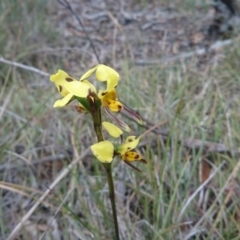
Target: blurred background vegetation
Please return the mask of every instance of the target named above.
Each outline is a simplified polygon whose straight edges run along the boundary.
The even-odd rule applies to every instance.
[[[157,127],[142,140],[140,151],[148,162],[147,166],[136,164],[143,172],[139,174],[118,159],[114,159],[113,170],[116,187],[117,204],[121,239],[239,239],[240,227],[239,144],[240,140],[239,125],[240,94],[239,81],[239,32],[234,30],[226,35],[207,35],[215,15],[209,1],[196,1],[134,0],[115,3],[111,0],[99,1],[76,0],[70,2],[82,21],[94,43],[102,63],[116,68],[122,78],[118,87],[119,97],[125,104],[138,112],[144,118],[144,126],[139,126],[124,116],[120,117],[131,126],[133,135],[139,135],[153,126]],[[16,232],[14,239],[113,239],[114,232],[106,182],[101,165],[87,149],[95,140],[89,116],[77,113],[72,105],[61,109],[53,109],[52,105],[59,96],[54,86],[50,83],[48,74],[53,74],[60,68],[64,70],[77,79],[87,70],[98,63],[83,31],[72,14],[56,1],[38,0],[6,0],[0,2],[0,187],[0,239],[5,240],[17,225],[64,169],[70,169]],[[19,68],[3,60],[8,60],[26,65]],[[33,71],[26,66],[35,67],[39,72]],[[68,167],[74,161],[74,167]]]

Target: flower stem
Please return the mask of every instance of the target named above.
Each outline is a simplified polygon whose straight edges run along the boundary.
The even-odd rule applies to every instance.
[[[116,240],[119,240],[119,231],[117,218],[117,214],[115,200],[115,193],[113,180],[112,175],[111,167],[111,163],[103,163],[103,165],[105,169],[107,174],[107,178],[109,189],[109,198],[111,203],[113,219],[114,221],[114,226],[115,230]]]
[[[103,163],[107,176],[108,185],[109,189],[109,198],[111,203],[113,219],[114,220],[115,236],[116,234],[115,239],[117,240],[121,239],[119,237],[119,230],[118,226],[117,215],[115,199],[115,193],[113,180],[112,175],[111,167],[111,163]],[[92,109],[91,113],[93,121],[95,131],[98,141],[98,142],[103,141],[102,128],[101,111],[100,107],[98,108],[96,104],[89,98],[89,101]]]

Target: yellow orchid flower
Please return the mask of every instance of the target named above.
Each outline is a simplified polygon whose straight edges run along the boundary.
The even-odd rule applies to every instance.
[[[113,69],[107,66],[102,64],[98,64],[97,66],[87,71],[80,79],[80,81],[84,81],[88,78],[95,72],[96,79],[100,81],[106,81],[107,83],[107,89],[105,90],[101,90],[98,92],[98,96],[101,100],[102,106],[107,110],[108,114],[112,117],[113,117],[109,111],[108,110],[112,112],[119,112],[124,109],[130,116],[132,118],[138,122],[140,124],[142,124],[142,120],[140,116],[135,112],[129,108],[125,106],[119,101],[117,97],[117,93],[115,89],[118,83],[119,79],[120,78],[118,73]],[[124,126],[124,128],[128,131],[130,131],[130,128],[125,124],[117,120],[117,121],[120,126]]]
[[[106,107],[113,112],[118,112],[122,110],[123,108],[123,104],[117,100],[117,93],[115,89],[112,90],[108,92],[106,92],[102,90],[99,91],[98,96],[101,100],[103,108],[104,107]]]
[[[110,112],[118,112],[124,109],[128,113],[130,117],[137,121],[139,124],[143,124],[140,116],[132,110],[125,106],[118,100],[117,95],[115,88],[117,86],[119,79],[119,74],[113,69],[109,67],[102,64],[100,64],[86,72],[80,79],[80,82],[71,77],[65,72],[62,70],[58,70],[58,72],[50,77],[50,80],[55,83],[58,90],[63,97],[62,99],[58,100],[54,103],[54,107],[61,107],[65,106],[73,100],[74,96],[82,98],[85,98],[89,95],[90,91],[96,95],[96,89],[87,79],[91,74],[95,73],[96,78],[100,81],[107,81],[107,90],[99,90],[98,96],[101,101],[101,106],[105,108],[106,112],[116,121],[118,125],[126,131],[129,132],[130,128],[123,122]],[[82,101],[76,108],[78,112],[90,111],[87,107],[87,105],[84,105]]]
[[[94,155],[97,159],[103,163],[111,163],[113,159],[114,152],[114,148],[113,144],[109,141],[102,141],[92,145],[91,148],[92,151]]]
[[[117,151],[121,156],[122,160],[129,162],[140,161],[145,164],[147,163],[145,159],[143,159],[141,155],[139,153],[132,151],[131,150],[135,148],[139,143],[140,138],[136,138],[135,136],[129,136],[125,141],[125,143],[119,146],[117,150]]]
[[[89,94],[89,90],[96,92],[95,87],[90,83],[86,80],[81,82],[76,80],[68,75],[67,73],[62,70],[57,70],[59,71],[55,74],[50,76],[50,80],[55,83],[56,86],[59,92],[63,97],[63,99],[59,100],[58,100],[54,103],[54,107],[62,107],[68,104],[72,100],[74,96],[85,98]]]
[[[139,145],[140,138],[136,138],[136,136],[128,136],[125,141],[125,143],[119,146],[117,150],[117,152],[121,154],[122,155],[126,153],[126,152],[131,150],[137,147],[138,143]]]
[[[129,136],[126,140],[124,144],[123,144],[118,147],[117,148],[115,153],[118,153],[121,157],[122,160],[128,163],[129,162],[140,161],[145,164],[148,162],[144,159],[142,157],[139,153],[132,151],[131,150],[135,148],[138,145],[140,138],[136,138],[135,136]],[[105,140],[92,145],[91,149],[95,157],[100,161],[104,163],[111,163],[113,159],[114,153],[114,145],[109,141]]]
[[[115,125],[111,123],[107,122],[102,122],[103,127],[106,129],[109,134],[110,135],[115,138],[116,138],[120,137],[123,133],[122,130]]]
[[[97,66],[87,71],[80,79],[80,81],[86,80],[88,78],[95,72],[96,79],[99,81],[106,81],[107,83],[107,88],[104,92],[108,92],[114,89],[118,84],[119,78],[120,78],[118,73],[113,69],[107,66],[102,64],[98,64]]]
[[[107,66],[102,64],[98,64],[97,66],[87,71],[80,79],[80,81],[84,81],[88,78],[95,72],[96,79],[100,81],[106,81],[107,83],[107,89],[105,90],[100,90],[97,96],[101,99],[103,108],[104,107],[108,107],[111,111],[115,112],[119,112],[123,107],[123,106],[117,99],[117,94],[115,88],[117,86],[119,79],[119,74],[113,69]]]

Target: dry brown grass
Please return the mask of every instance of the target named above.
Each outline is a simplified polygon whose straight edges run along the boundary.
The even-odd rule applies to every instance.
[[[141,151],[148,161],[146,168],[139,166],[143,171],[141,175],[115,159],[113,170],[116,187],[117,204],[121,239],[238,239],[240,233],[239,222],[240,217],[239,154],[236,150],[239,146],[240,139],[239,128],[239,58],[240,54],[239,39],[235,38],[230,45],[218,52],[164,64],[164,57],[161,64],[150,66],[138,66],[133,64],[130,53],[135,51],[130,41],[120,53],[116,50],[118,46],[116,41],[106,49],[113,52],[105,55],[106,63],[116,66],[121,76],[121,83],[118,88],[120,99],[137,110],[143,117],[154,125],[164,122],[160,127],[161,133],[149,133],[142,141]],[[88,115],[80,115],[70,106],[63,109],[53,109],[52,104],[58,97],[56,90],[49,81],[48,77],[26,69],[2,63],[0,67],[0,146],[0,193],[1,214],[0,227],[0,239],[6,239],[16,226],[24,220],[23,225],[17,229],[15,239],[112,239],[113,230],[106,181],[101,166],[86,149],[95,141]],[[34,4],[29,0],[20,2],[8,1],[1,2],[0,33],[0,46],[2,55],[7,59],[31,66],[50,74],[54,73],[58,68],[62,68],[77,78],[89,67],[97,63],[89,46],[83,52],[81,43],[87,44],[83,34],[60,21],[64,14],[69,17],[68,12],[60,9],[56,2],[38,1]],[[227,151],[208,151],[206,141],[225,145]],[[130,120],[126,120],[133,130],[134,134],[141,135],[145,130]],[[186,147],[185,140],[190,138],[200,140],[200,147],[196,148],[193,142]],[[142,1],[140,5],[135,1],[135,7],[144,8],[149,5]],[[178,12],[185,16],[192,15],[184,8]],[[116,27],[117,34],[124,37],[124,31]],[[104,49],[98,48],[100,52],[104,53]],[[67,34],[72,30],[71,37]],[[110,31],[109,35],[115,34]]]

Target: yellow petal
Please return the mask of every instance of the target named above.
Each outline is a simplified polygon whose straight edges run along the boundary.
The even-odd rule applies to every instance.
[[[88,95],[90,87],[89,85],[78,81],[73,81],[71,82],[66,82],[65,81],[64,86],[67,90],[68,91],[75,96],[82,97],[86,97]]]
[[[53,107],[55,108],[60,107],[66,106],[71,100],[73,96],[72,94],[69,94],[67,95],[63,98],[60,100],[58,100],[55,102]]]
[[[59,69],[57,73],[53,75],[50,76],[50,80],[56,84],[61,85],[62,85],[63,82],[73,81],[77,81],[77,80],[71,77],[65,72],[63,70]]]
[[[127,152],[123,155],[121,156],[124,161],[127,161],[132,162],[136,161],[140,160],[139,161],[143,159],[141,155],[136,152],[130,151]]]
[[[65,77],[69,77],[69,75],[65,72],[63,70],[59,69],[57,73],[50,76],[50,80],[55,83],[56,82],[60,81],[61,79],[65,79]]]
[[[99,65],[97,65],[97,66],[89,70],[85,73],[83,75],[80,79],[80,81],[87,79],[97,68]]]
[[[96,75],[97,80],[102,81],[107,81],[107,91],[111,91],[112,90],[117,86],[119,79],[119,74],[113,69],[105,65],[101,64],[97,66]]]
[[[118,84],[118,80],[120,79],[113,78],[109,78],[111,79],[107,80],[107,91],[111,91],[111,90],[115,89],[115,88]]]
[[[91,149],[96,158],[100,161],[104,163],[111,163],[113,159],[114,150],[114,146],[113,145],[110,141],[102,141],[100,142],[95,144],[91,146]]]
[[[135,136],[130,136],[126,139],[125,143],[118,147],[118,152],[122,155],[123,155],[127,152],[135,148],[139,143],[140,138],[136,138]]]
[[[54,82],[62,96],[65,96],[69,93],[79,97],[85,97],[88,95],[89,89],[91,89],[95,90],[95,88],[89,83],[85,83],[78,81],[75,79],[70,77],[67,73],[62,70],[57,70],[59,71],[55,74],[50,76],[50,80],[53,82]]]
[[[64,84],[66,81],[66,79],[75,81],[77,81],[72,78],[65,72],[64,71],[59,69],[57,73],[53,75],[50,76],[50,80],[55,83],[56,86],[59,92],[62,96],[66,96],[69,93],[64,86]]]
[[[115,125],[111,123],[107,122],[102,122],[102,124],[104,127],[108,132],[111,136],[116,138],[121,137],[119,136],[123,134],[122,130]]]
[[[108,92],[104,91],[105,90],[100,90],[98,94],[98,96],[101,100],[102,102],[102,106],[104,107],[108,107],[111,111],[116,112],[118,112],[122,110],[123,108],[123,104],[121,102],[117,101],[117,94],[116,90],[112,90]]]
[[[87,85],[89,84],[84,84],[70,77],[67,73],[62,70],[57,70],[59,71],[55,74],[50,76],[50,80],[55,83],[56,86],[58,90],[62,96],[66,96],[69,93],[71,93],[76,96],[81,97],[86,97],[88,93],[88,89],[92,87]]]
[[[101,99],[109,99],[116,100],[117,98],[117,93],[115,89],[110,91],[103,90],[99,90],[98,97]]]
[[[92,84],[87,80],[83,80],[82,83],[86,84],[90,87],[91,91],[96,93],[96,89],[93,84]]]
[[[120,112],[122,110],[123,106],[119,101],[115,101],[110,99],[104,102],[102,102],[102,106],[106,106],[107,107],[113,112]]]
[[[59,85],[55,83],[55,84],[57,88],[59,93],[64,97],[68,94],[69,94],[68,90],[61,85]]]

